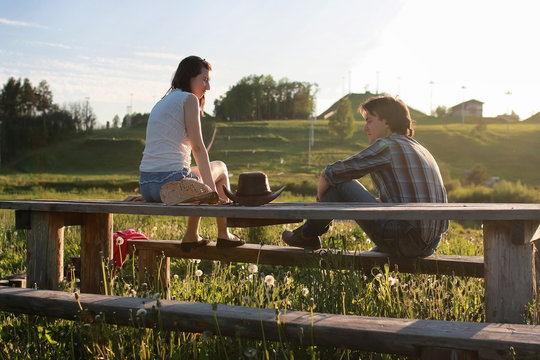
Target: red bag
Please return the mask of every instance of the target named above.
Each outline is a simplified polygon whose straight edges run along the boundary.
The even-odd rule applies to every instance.
[[[132,229],[122,231],[118,231],[113,234],[113,260],[118,269],[122,267],[126,259],[127,254],[131,255],[132,251],[130,246],[128,246],[128,241],[132,239],[143,239],[148,240],[148,238],[143,234],[136,231]]]

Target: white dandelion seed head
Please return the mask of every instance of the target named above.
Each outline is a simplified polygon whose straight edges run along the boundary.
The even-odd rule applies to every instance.
[[[250,281],[253,281],[253,274],[250,274],[248,277],[249,282]]]
[[[248,348],[244,351],[244,355],[249,358],[251,358],[255,357],[257,353],[256,349],[252,348]]]
[[[273,276],[271,275],[266,275],[264,279],[265,283],[269,286],[274,286],[275,282],[275,280]]]
[[[286,285],[290,285],[292,283],[292,279],[290,277],[286,276],[284,279],[285,286]]]
[[[248,267],[248,271],[252,274],[254,274],[258,272],[258,266],[255,264],[250,264]]]
[[[136,313],[137,318],[138,317],[142,317],[146,316],[147,312],[144,308],[140,308]]]
[[[396,278],[394,278],[390,276],[388,279],[389,286],[391,286],[391,287],[399,285],[399,280]]]
[[[116,244],[119,246],[123,244],[124,243],[124,239],[122,237],[118,236],[116,239]]]
[[[309,290],[306,288],[302,288],[301,292],[302,296],[307,297],[309,294]]]
[[[203,275],[203,271],[199,269],[197,271],[196,269],[195,276],[199,277]]]
[[[178,274],[174,274],[173,278],[174,280],[178,280],[179,279],[179,275]]]
[[[201,259],[191,259],[191,262],[195,264],[199,264],[201,261]]]

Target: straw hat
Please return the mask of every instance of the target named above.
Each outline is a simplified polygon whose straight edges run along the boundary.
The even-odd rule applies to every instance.
[[[279,196],[285,188],[285,186],[274,192],[271,191],[267,176],[264,172],[246,172],[239,175],[238,184],[235,194],[233,194],[223,185],[223,189],[228,198],[241,205],[252,206],[259,206],[270,202]]]

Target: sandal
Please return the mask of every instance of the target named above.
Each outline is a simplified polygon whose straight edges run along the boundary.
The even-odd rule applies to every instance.
[[[184,242],[180,243],[180,249],[185,252],[191,252],[193,249],[205,246],[209,244],[210,240],[206,238],[202,238],[201,240],[194,242]]]
[[[241,246],[245,244],[245,240],[241,238],[234,234],[231,234],[235,236],[237,240],[232,240],[225,238],[218,238],[217,240],[216,247],[219,248],[228,248]]]

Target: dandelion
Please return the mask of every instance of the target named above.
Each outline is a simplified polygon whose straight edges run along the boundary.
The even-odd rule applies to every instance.
[[[141,308],[137,311],[136,316],[138,317],[142,317],[146,316],[147,312],[144,308]]]
[[[370,238],[367,238],[366,240],[367,244],[371,244],[371,242],[372,242]]]
[[[250,281],[253,281],[253,274],[250,274],[248,277],[249,282]]]
[[[89,328],[91,327],[91,324],[90,323],[86,323],[82,326]]]
[[[197,265],[198,264],[201,262],[201,259],[191,259],[191,262]]]
[[[256,349],[252,348],[248,348],[244,351],[244,355],[248,358],[252,358],[255,357],[257,353]]]
[[[156,230],[157,232],[157,226],[154,226],[152,230],[155,232]]]
[[[161,293],[158,292],[154,293],[153,297],[156,299],[159,299],[160,298],[160,294]]]
[[[254,274],[258,272],[258,266],[255,264],[250,264],[248,267],[248,271],[252,274]]]
[[[124,239],[122,237],[118,236],[116,240],[116,245],[120,246],[121,245],[124,243]]]
[[[302,288],[301,292],[302,296],[307,297],[309,293],[309,290],[306,288]]]
[[[391,287],[399,285],[399,280],[396,278],[392,278],[394,277],[389,276],[388,281],[390,287],[391,285]]]
[[[242,303],[249,304],[251,300],[252,299],[248,296],[244,296],[242,300],[244,302]]]
[[[267,275],[264,280],[267,285],[271,287],[273,287],[275,282],[275,280],[273,276],[271,275]]]
[[[135,290],[133,289],[131,289],[130,294],[130,296],[135,297],[136,297],[137,294]]]
[[[284,278],[284,281],[285,285],[290,285],[292,282],[291,278],[287,276]]]
[[[174,274],[173,278],[174,280],[178,280],[179,279],[179,275],[178,274]]]
[[[195,276],[199,277],[203,275],[203,271],[199,269],[197,271],[196,269]]]

